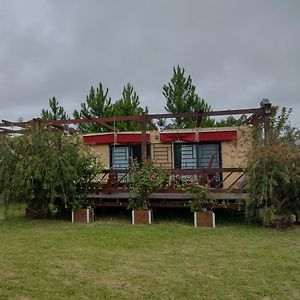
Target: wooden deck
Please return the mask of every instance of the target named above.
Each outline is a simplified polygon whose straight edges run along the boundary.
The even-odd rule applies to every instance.
[[[170,192],[168,193],[165,192],[161,193],[154,193],[150,194],[149,199],[150,204],[152,208],[159,207],[175,207],[180,208],[186,207],[186,202],[191,199],[193,199],[192,195],[187,194],[179,192]],[[121,192],[107,193],[89,194],[88,198],[93,200],[94,206],[107,207],[127,207],[130,196],[130,192],[123,192],[119,191]],[[248,193],[237,191],[239,192],[225,192],[221,191],[219,192],[210,192],[211,196],[216,199],[220,206],[222,202],[226,201],[226,207],[231,208],[238,208],[238,200],[244,200],[248,197]]]

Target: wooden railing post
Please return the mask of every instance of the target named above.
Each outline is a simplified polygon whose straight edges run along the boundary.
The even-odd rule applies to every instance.
[[[141,122],[141,146],[142,158],[142,162],[143,166],[146,162],[147,160],[147,137],[146,130],[147,118],[145,113],[144,111],[141,115],[140,124]]]

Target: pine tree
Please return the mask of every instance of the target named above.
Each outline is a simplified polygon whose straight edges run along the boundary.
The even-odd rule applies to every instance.
[[[73,114],[74,118],[83,118],[94,117],[98,118],[105,117],[109,117],[113,116],[113,106],[111,102],[111,98],[108,95],[108,89],[104,89],[102,83],[99,83],[99,86],[95,90],[93,86],[90,89],[89,93],[86,97],[86,102],[81,103],[81,108],[79,111],[75,110]],[[77,127],[83,132],[88,133],[99,132],[103,132],[107,130],[96,123],[88,123],[86,124],[81,124]]]
[[[171,82],[163,86],[163,94],[167,100],[165,108],[168,112],[172,113],[193,112],[197,112],[201,111],[205,112],[210,111],[210,106],[201,98],[195,93],[196,87],[192,84],[192,80],[190,76],[186,77],[184,68],[177,66],[177,68],[173,67],[173,77],[171,78]],[[176,128],[192,128],[196,126],[196,118],[176,118],[170,126]],[[208,118],[203,118],[201,126],[205,127],[214,126],[214,121]]]
[[[124,88],[122,94],[122,98],[115,102],[114,105],[114,112],[116,116],[122,116],[139,115],[143,112],[148,112],[148,108],[143,109],[140,105],[139,97],[133,87],[129,82]],[[140,130],[140,124],[136,122],[128,121],[124,121],[120,122],[116,122],[116,126],[120,131],[133,131]]]
[[[41,116],[43,119],[56,120],[64,120],[68,118],[68,116],[65,110],[62,106],[59,106],[59,104],[56,98],[54,97],[53,97],[49,99],[49,102],[50,110],[46,109],[42,109]]]

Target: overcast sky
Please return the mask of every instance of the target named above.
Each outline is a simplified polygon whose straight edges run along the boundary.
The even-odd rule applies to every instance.
[[[129,82],[133,85],[140,98],[142,105],[147,105],[152,113],[164,112],[165,100],[162,95],[162,86],[171,80],[173,66],[179,65],[185,68],[186,74],[191,76],[197,88],[197,93],[209,103],[213,110],[236,108],[249,108],[258,107],[262,98],[269,98],[273,104],[293,107],[292,124],[300,126],[300,1],[296,0],[206,0],[183,1],[171,0],[106,0],[56,0],[0,0],[0,99],[1,103],[0,120],[5,119],[14,121],[21,117],[25,120],[39,116],[42,108],[48,108],[48,98],[55,96],[70,115],[84,100],[91,86],[97,86],[101,81],[114,101],[119,99],[124,85]]]

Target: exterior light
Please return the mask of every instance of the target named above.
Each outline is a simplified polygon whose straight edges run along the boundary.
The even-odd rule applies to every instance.
[[[267,114],[271,114],[271,104],[267,98],[264,98],[260,103],[261,107],[265,108],[264,109],[264,112]]]

